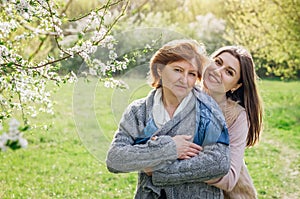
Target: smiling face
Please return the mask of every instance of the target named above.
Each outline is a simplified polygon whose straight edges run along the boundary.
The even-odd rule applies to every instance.
[[[238,83],[241,76],[241,71],[240,64],[237,58],[234,57],[234,56],[227,52],[223,52],[216,57],[214,59],[214,63],[213,63],[206,68],[204,75],[203,82],[206,89],[208,89],[209,93],[213,94],[214,93],[223,94],[225,95],[227,91],[234,91],[239,88],[242,84]]]
[[[162,69],[158,69],[158,74],[160,75],[162,83],[163,92],[163,96],[164,100],[169,101],[176,102],[180,103],[183,99],[183,98],[187,96],[194,86],[198,77],[198,68],[187,61],[185,60],[180,60],[182,61],[178,61],[172,62],[168,64]]]

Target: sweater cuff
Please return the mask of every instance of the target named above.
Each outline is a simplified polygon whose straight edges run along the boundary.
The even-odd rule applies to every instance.
[[[163,152],[161,155],[164,157],[166,161],[173,161],[177,160],[177,152],[176,145],[174,141],[171,136],[170,136],[162,135],[164,136],[159,136],[155,139],[150,141],[149,145],[158,145],[162,148]]]

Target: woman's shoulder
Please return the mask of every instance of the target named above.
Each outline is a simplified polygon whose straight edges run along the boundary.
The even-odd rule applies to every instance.
[[[246,117],[246,113],[245,108],[240,105],[237,101],[234,101],[230,99],[227,99],[227,102],[225,107],[222,107],[222,110],[225,117],[226,122],[228,127],[232,125],[236,120],[237,118],[242,116]]]
[[[145,109],[153,104],[153,99],[155,92],[155,90],[151,90],[153,91],[150,91],[146,97],[141,98],[133,100],[129,105],[128,104],[127,110],[130,110],[134,112],[140,111]]]
[[[198,100],[201,102],[210,109],[219,108],[218,105],[214,99],[206,93],[199,88],[197,87],[196,86],[193,90],[193,92],[197,99]]]
[[[200,104],[202,111],[208,112],[212,114],[220,120],[224,120],[223,114],[219,106],[215,100],[205,92],[197,88],[194,88],[193,92],[197,99],[197,100]],[[203,110],[204,109],[206,110]]]
[[[199,105],[199,109],[197,109],[201,112],[201,116],[202,118],[206,118],[206,117],[212,122],[216,124],[223,125],[221,126],[225,125],[225,119],[221,109],[220,108],[216,101],[210,96],[206,93],[197,88],[196,87],[193,91],[193,92],[197,99]]]
[[[243,111],[245,111],[245,108],[240,105],[238,101],[231,100],[229,97],[227,100],[227,104],[230,109],[234,109],[234,112],[235,110],[238,114],[239,113]]]

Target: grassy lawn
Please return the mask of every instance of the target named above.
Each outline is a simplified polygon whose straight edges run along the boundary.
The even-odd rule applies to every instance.
[[[135,98],[143,96],[148,92],[149,88],[141,81],[131,82],[131,90],[123,91],[104,88],[94,81],[87,85],[82,82],[72,85],[64,85],[52,96],[55,103],[55,115],[40,115],[32,121],[43,128],[30,129],[24,136],[30,141],[27,149],[13,151],[9,150],[4,153],[0,152],[0,198],[116,198],[128,199],[133,197],[136,181],[136,173],[122,174],[112,174],[107,171],[104,162],[107,148],[117,126],[118,121],[127,103]],[[265,129],[262,135],[260,143],[254,147],[246,150],[246,155],[245,159],[257,190],[260,198],[272,199],[277,198],[295,199],[300,197],[299,185],[300,181],[300,139],[299,135],[300,131],[300,82],[284,82],[263,80],[260,85],[265,106]],[[48,131],[43,129],[44,124],[47,124]]]

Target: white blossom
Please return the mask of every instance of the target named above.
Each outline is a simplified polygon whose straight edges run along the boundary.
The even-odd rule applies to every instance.
[[[20,145],[22,148],[26,148],[28,145],[28,141],[22,137],[19,137],[19,141],[18,139]]]
[[[18,112],[22,114],[23,118],[32,117],[38,117],[39,112],[45,112],[50,114],[54,114],[51,98],[51,92],[47,90],[46,84],[51,81],[58,85],[65,82],[73,82],[77,80],[76,76],[73,72],[64,76],[58,75],[56,62],[74,57],[78,55],[86,62],[89,68],[88,73],[94,75],[99,75],[99,78],[105,78],[109,72],[126,69],[126,61],[116,61],[118,55],[115,51],[115,46],[116,42],[114,37],[108,34],[109,29],[106,29],[102,19],[107,23],[113,20],[116,13],[112,12],[107,8],[105,12],[101,10],[97,11],[93,11],[85,17],[74,22],[68,20],[64,20],[57,9],[56,1],[51,1],[39,0],[35,1],[23,0],[2,1],[1,9],[3,7],[0,25],[0,65],[0,87],[1,91],[0,98],[0,102],[1,108],[0,115],[3,119],[0,122],[4,122],[11,116],[10,113]],[[48,55],[43,56],[43,53],[31,59],[27,58],[32,54],[35,55],[36,47],[23,48],[32,41],[36,41],[40,38],[48,37],[52,41],[57,41],[59,46],[58,53],[52,56]],[[2,142],[6,135],[11,139],[19,142],[23,146],[27,145],[23,139],[16,139],[22,137],[18,129],[20,124],[17,120],[11,120],[9,124],[8,134],[1,134],[1,139],[0,148],[4,150],[6,145]],[[105,60],[94,61],[93,55],[95,54],[98,48],[102,48],[109,52]],[[109,80],[109,88],[122,85],[116,80]],[[27,52],[23,52],[25,48]],[[78,35],[81,36],[79,40]]]
[[[8,133],[5,132],[0,135],[0,147],[1,151],[6,151],[8,147],[9,148],[14,146],[10,145],[13,143],[17,143],[18,146],[22,148],[23,148],[27,147],[28,143],[28,141],[24,138],[23,137],[22,133],[20,133],[19,128],[20,122],[14,118],[10,120],[9,125],[9,129]],[[1,128],[0,130],[2,130]]]
[[[9,140],[9,135],[8,137],[7,133],[4,132],[0,137],[0,142],[4,143],[8,142],[6,141]]]
[[[14,119],[11,119],[10,123],[9,121],[10,131],[14,131],[19,127],[20,123],[19,121],[13,118]]]
[[[97,76],[97,73],[95,69],[91,68],[89,68],[89,74],[95,76]]]

